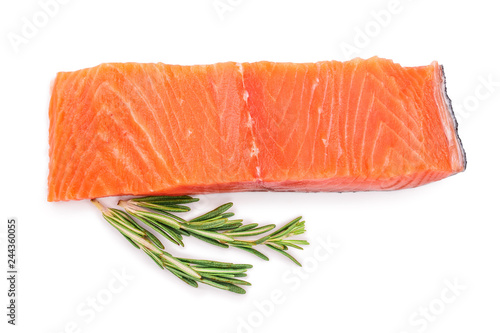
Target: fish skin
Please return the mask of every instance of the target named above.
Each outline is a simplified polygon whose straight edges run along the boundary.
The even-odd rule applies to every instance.
[[[329,61],[302,64],[265,62],[249,63],[228,62],[209,65],[184,66],[163,64],[109,63],[77,71],[58,73],[54,82],[49,109],[49,152],[48,201],[76,200],[119,195],[185,194],[244,191],[348,191],[393,190],[413,187],[436,181],[465,170],[465,154],[458,136],[451,106],[445,90],[445,80],[442,67],[435,62],[428,66],[403,67],[389,60],[374,57],[366,60],[357,58],[347,62]]]

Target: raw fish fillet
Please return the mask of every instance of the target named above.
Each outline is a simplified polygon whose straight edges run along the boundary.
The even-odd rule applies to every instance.
[[[388,60],[374,57],[366,60],[356,59],[347,62],[329,61],[314,63],[276,63],[272,62],[240,63],[231,62],[208,65],[183,66],[162,64],[110,63],[76,71],[58,73],[54,83],[50,105],[48,201],[82,199],[120,195],[186,194],[238,191],[348,191],[395,190],[419,186],[464,171],[466,162],[449,99],[446,94],[443,68],[435,62],[428,66],[403,67]]]

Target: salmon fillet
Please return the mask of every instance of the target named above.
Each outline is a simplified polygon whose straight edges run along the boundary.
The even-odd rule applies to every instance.
[[[111,63],[72,72],[58,73],[53,86],[50,104],[48,201],[57,201],[121,195],[184,194],[237,191],[348,191],[393,190],[413,187],[441,179],[464,170],[466,162],[450,103],[445,90],[445,80],[442,68],[435,62],[428,66],[403,67],[388,60],[374,57],[366,60],[356,59],[347,62],[329,61],[314,63],[221,63],[210,65],[183,66],[161,64]]]

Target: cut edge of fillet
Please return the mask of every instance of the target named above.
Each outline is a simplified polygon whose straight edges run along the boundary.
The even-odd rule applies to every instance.
[[[467,163],[466,153],[463,147],[463,144],[458,132],[458,123],[453,109],[452,102],[448,94],[447,90],[446,81],[446,77],[443,65],[439,65],[439,68],[441,76],[441,89],[446,105],[447,109],[452,120],[454,133],[458,144],[461,156],[462,169],[458,172],[466,171]]]

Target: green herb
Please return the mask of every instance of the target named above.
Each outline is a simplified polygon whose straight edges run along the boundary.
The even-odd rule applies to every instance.
[[[151,196],[118,201],[118,205],[126,211],[103,206],[96,198],[91,201],[100,209],[105,220],[114,227],[135,247],[142,250],[162,269],[166,269],[190,286],[197,287],[199,282],[218,288],[238,293],[246,293],[240,286],[251,285],[246,281],[238,279],[246,276],[246,271],[253,266],[244,264],[235,264],[215,261],[183,258],[177,258],[166,252],[163,243],[150,231],[154,231],[176,245],[184,246],[183,236],[192,236],[213,245],[225,248],[234,247],[251,253],[264,260],[270,260],[266,255],[254,248],[260,245],[264,245],[285,256],[301,267],[299,262],[287,252],[291,248],[302,250],[302,246],[310,244],[305,240],[290,239],[305,232],[305,222],[298,217],[277,230],[272,231],[277,227],[273,224],[261,226],[257,223],[244,224],[242,219],[231,219],[235,214],[228,211],[234,204],[227,203],[188,221],[176,214],[191,211],[185,204],[196,202],[200,199],[187,196]],[[259,236],[260,238],[249,240],[245,238]],[[262,235],[269,232],[273,232],[267,235]]]
[[[242,220],[233,220],[229,218],[235,215],[227,211],[234,205],[230,202],[222,205],[209,212],[188,221],[172,213],[171,207],[176,202],[188,203],[198,201],[198,199],[187,196],[178,197],[156,196],[154,197],[143,197],[120,201],[118,205],[125,209],[129,214],[149,225],[153,225],[161,230],[161,234],[174,243],[182,246],[182,235],[180,231],[184,231],[184,235],[190,235],[213,245],[224,247],[233,247],[241,249],[253,254],[264,260],[270,260],[267,256],[253,248],[260,244],[266,245],[287,257],[301,267],[301,264],[286,251],[291,247],[301,250],[301,245],[308,245],[308,241],[289,239],[289,237],[305,233],[305,223],[300,216],[271,234],[252,241],[243,238],[261,235],[270,231],[277,227],[273,224],[266,225],[259,227],[258,223],[244,225]]]
[[[134,221],[129,215],[122,211],[117,209],[112,209],[104,206],[94,198],[92,202],[101,210],[103,217],[125,237],[134,246],[144,251],[160,268],[168,270],[190,286],[197,287],[199,282],[218,288],[241,294],[246,291],[238,285],[251,285],[247,281],[237,279],[246,273],[247,269],[251,268],[251,265],[236,264],[214,261],[179,258],[174,257],[164,250],[164,246],[154,235]],[[168,222],[169,227],[175,228],[176,224]]]
[[[270,235],[262,238],[256,241],[257,245],[258,244],[262,243],[287,257],[295,263],[300,266],[302,266],[295,258],[285,251],[287,251],[289,247],[292,247],[300,250],[304,249],[299,245],[310,245],[307,241],[303,240],[289,239],[287,238],[289,237],[302,234],[305,232],[305,221],[301,221],[302,217],[298,217]]]

